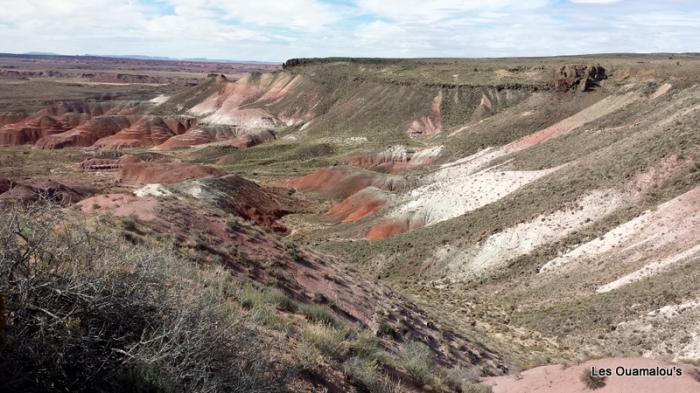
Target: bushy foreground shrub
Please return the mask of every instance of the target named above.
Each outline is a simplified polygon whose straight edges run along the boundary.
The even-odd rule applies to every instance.
[[[236,284],[233,277],[221,269],[201,269],[173,254],[168,247],[157,245],[132,245],[119,232],[106,225],[79,223],[65,219],[61,210],[46,205],[31,207],[0,207],[0,343],[0,391],[25,392],[273,392],[285,390],[290,368],[274,359],[256,326],[224,298]]]

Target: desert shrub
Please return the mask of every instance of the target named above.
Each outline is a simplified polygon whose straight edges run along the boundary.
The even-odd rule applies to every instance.
[[[296,243],[292,242],[288,242],[286,243],[285,244],[285,249],[287,253],[294,261],[299,263],[304,261],[304,257],[303,254]]]
[[[116,231],[90,223],[75,223],[63,216],[64,212],[52,206],[39,205],[30,207],[15,206],[0,208],[0,293],[5,301],[6,316],[5,343],[0,350],[0,391],[45,392],[71,391],[136,392],[284,391],[288,368],[275,362],[259,330],[226,302],[221,291],[231,286],[219,282],[233,280],[232,276],[198,268],[175,254],[171,249],[160,245],[136,246],[125,241]]]
[[[294,354],[297,365],[302,371],[309,372],[315,372],[318,368],[320,359],[323,356],[319,350],[309,338],[305,338],[302,336],[297,346]]]
[[[334,326],[338,325],[337,321],[326,307],[316,304],[309,305],[303,305],[299,311],[305,316],[307,320],[317,323],[322,323]]]
[[[315,303],[323,304],[327,304],[329,303],[329,299],[322,293],[318,292],[315,292],[312,301]]]
[[[137,230],[136,218],[134,216],[130,215],[123,218],[122,219],[122,226],[125,231],[134,232],[138,231]]]
[[[232,218],[226,221],[226,226],[227,230],[231,232],[235,232],[241,228],[241,225],[237,218]]]
[[[349,352],[350,347],[348,340],[349,331],[345,328],[336,328],[330,325],[322,324],[311,324],[302,333],[303,339],[311,343],[329,358],[337,360],[344,359]]]
[[[472,385],[477,385],[481,375],[480,370],[476,367],[465,368],[459,367],[455,367],[444,372],[444,382],[451,388],[456,391],[464,393],[470,390],[468,389],[473,389]]]
[[[600,376],[593,376],[588,368],[584,370],[581,376],[581,381],[585,384],[588,389],[595,390],[604,387],[606,384],[605,379],[607,378]]]
[[[385,336],[391,337],[397,340],[401,339],[401,333],[394,328],[387,320],[383,319],[379,321],[379,327],[378,329],[379,333],[380,333]]]
[[[264,295],[263,291],[256,288],[249,284],[242,286],[237,293],[238,300],[242,307],[249,310],[261,305],[265,304],[267,301]]]
[[[391,380],[392,379],[381,371],[380,367],[376,361],[364,359],[360,357],[352,357],[343,363],[342,370],[348,380],[353,384],[371,393],[397,393],[401,391],[399,384]]]
[[[461,386],[461,387],[459,391],[462,393],[491,393],[492,391],[492,387],[488,385],[481,384],[475,383],[466,383]]]
[[[690,371],[690,375],[695,381],[700,382],[700,369],[696,368],[692,368]]]
[[[207,239],[205,234],[201,232],[197,231],[195,233],[194,231],[192,238],[194,243],[194,247],[196,250],[203,251],[207,250],[209,248]]]
[[[364,330],[359,333],[351,343],[351,346],[353,353],[364,358],[374,358],[375,354],[379,351],[379,340],[370,330]]]
[[[267,296],[271,303],[277,307],[280,310],[292,313],[296,313],[299,308],[297,302],[290,298],[280,290],[276,288],[274,288],[267,291]]]
[[[429,384],[432,380],[435,366],[431,351],[426,345],[412,340],[405,345],[400,355],[401,364],[411,378],[416,382],[422,385]]]

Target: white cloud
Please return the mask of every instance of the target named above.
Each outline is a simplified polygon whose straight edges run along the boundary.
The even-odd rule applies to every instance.
[[[609,4],[618,3],[624,0],[571,0],[572,3],[583,4]]]
[[[600,52],[659,51],[697,51],[700,46],[700,5],[694,0],[659,1],[655,0],[620,1],[610,0],[432,0],[355,0],[338,6],[338,0],[130,0],[0,0],[0,8],[12,11],[0,13],[0,51],[13,52],[46,51],[73,54],[137,54],[182,57],[199,57],[266,60],[281,61],[289,57],[330,56],[530,56]],[[606,12],[589,12],[596,5],[606,4]]]
[[[514,11],[537,8],[547,4],[548,0],[534,0],[530,1],[514,0],[492,0],[488,1],[478,0],[433,0],[429,1],[421,0],[358,0],[357,3],[360,9],[367,13],[394,20],[405,21],[421,21],[430,22],[469,12],[491,11],[498,10]]]

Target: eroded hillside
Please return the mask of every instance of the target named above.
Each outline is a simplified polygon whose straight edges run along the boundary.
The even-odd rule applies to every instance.
[[[304,371],[289,385],[293,390],[352,389],[378,391],[368,378],[401,391],[477,389],[479,377],[507,374],[541,365],[578,362],[596,358],[645,357],[651,362],[700,362],[699,287],[700,242],[700,57],[692,55],[606,56],[488,60],[292,59],[279,71],[236,76],[212,75],[198,83],[136,100],[131,97],[50,102],[35,113],[9,112],[1,115],[0,201],[25,203],[47,198],[74,214],[109,218],[123,225],[126,242],[171,242],[177,252],[203,265],[225,266],[233,275],[262,288],[274,287],[294,302],[293,310],[265,303],[271,316],[261,322],[268,335],[284,326],[286,344],[277,349],[283,356],[306,359]],[[319,335],[349,342],[365,333],[378,341],[370,356],[355,348],[319,343]],[[426,375],[408,361],[417,350],[425,360]],[[518,389],[499,379],[484,380],[498,391]],[[313,312],[331,315],[333,324]]]

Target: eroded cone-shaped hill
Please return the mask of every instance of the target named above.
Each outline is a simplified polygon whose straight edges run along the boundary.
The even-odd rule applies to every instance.
[[[39,146],[43,148],[57,148],[69,146],[79,142],[81,146],[90,145],[103,134],[110,135],[119,130],[123,123],[119,125],[110,123],[113,119],[96,120],[100,117],[112,115],[131,115],[139,111],[137,103],[129,102],[70,101],[54,103],[30,116],[8,115],[9,119],[0,129],[0,145],[15,145],[34,144],[40,141]],[[58,135],[75,129],[81,127],[73,133],[62,136]],[[88,135],[94,132],[97,137]],[[89,122],[95,118],[94,124]],[[13,119],[20,120],[12,123]],[[81,135],[88,134],[80,137],[75,134]]]
[[[67,147],[87,147],[91,146],[98,140],[112,135],[131,126],[135,120],[134,116],[115,115],[111,116],[107,115],[94,118],[87,121],[83,124],[64,132],[45,136],[41,138],[36,142],[35,146],[42,149],[57,149]]]
[[[95,142],[94,146],[99,148],[108,149],[118,149],[140,147],[151,147],[159,145],[163,143],[174,136],[183,134],[195,124],[195,119],[184,117],[176,117],[144,116],[131,126],[116,133],[116,134],[102,138]]]
[[[259,225],[271,228],[278,231],[285,232],[286,228],[276,221],[293,212],[301,213],[310,207],[296,198],[289,196],[284,189],[272,189],[260,186],[256,183],[233,174],[221,176],[203,178],[189,182],[178,184],[175,188],[191,195],[197,199],[206,201],[238,216],[255,222]]]

